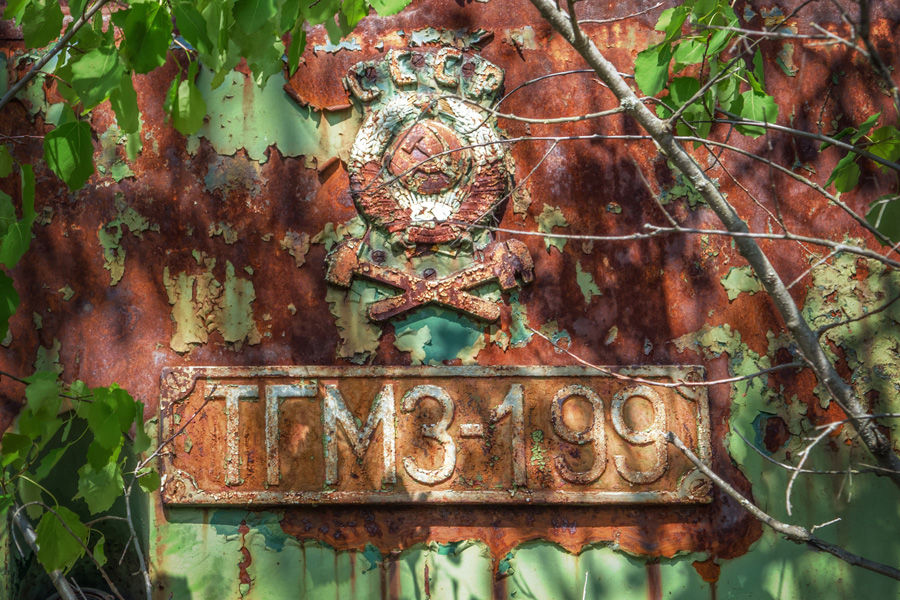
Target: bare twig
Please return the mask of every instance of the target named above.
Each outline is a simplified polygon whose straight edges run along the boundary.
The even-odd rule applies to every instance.
[[[790,499],[793,486],[812,450],[820,441],[832,433],[840,425],[837,423],[829,423],[819,435],[812,439],[810,443],[799,453],[800,459],[796,469],[792,473],[787,485],[785,495],[785,502],[787,514],[792,517],[792,505]]]
[[[640,11],[622,16],[603,19],[585,19],[576,21],[579,25],[586,24],[605,24],[624,20],[645,14],[663,5],[664,1],[661,1],[650,7]]]
[[[776,519],[759,508],[737,491],[694,454],[676,434],[670,432],[666,434],[666,439],[677,448],[702,472],[713,481],[715,485],[736,501],[746,510],[757,519],[795,543],[805,544],[813,549],[826,552],[853,566],[863,568],[896,580],[900,581],[900,570],[865,558],[847,551],[841,547],[821,539],[816,536],[810,531],[800,526],[787,524]]]
[[[102,8],[109,0],[97,0],[80,18],[73,22],[66,32],[53,47],[36,62],[22,78],[14,84],[0,100],[0,111],[4,108],[41,70],[47,63],[61,51],[81,28],[90,21],[94,14]]]
[[[882,312],[900,300],[900,294],[899,294],[881,306],[856,317],[851,318],[824,326],[816,330],[816,334],[820,339],[823,334],[832,329],[852,323],[860,321]]]
[[[788,363],[761,370],[745,375],[710,381],[692,381],[678,380],[674,382],[663,382],[625,375],[592,363],[575,354],[568,349],[554,342],[540,331],[526,324],[525,328],[548,342],[556,349],[567,354],[581,364],[618,380],[665,388],[708,387],[716,385],[731,384],[737,382],[760,377],[769,373],[791,368],[803,368],[801,363]]]
[[[881,432],[872,420],[860,418],[867,414],[866,408],[851,386],[841,378],[812,331],[773,265],[754,239],[742,235],[750,232],[748,226],[690,155],[675,139],[666,122],[659,119],[643,104],[614,67],[602,54],[589,38],[579,37],[573,29],[568,15],[556,7],[551,0],[531,0],[533,4],[553,28],[580,54],[615,95],[626,110],[653,139],[661,151],[689,181],[719,218],[729,232],[743,234],[734,238],[738,249],[748,262],[765,288],[803,355],[807,357],[818,380],[850,418],[861,439],[882,467],[898,471],[888,474],[894,484],[900,487],[900,459],[894,451],[890,439]]]
[[[21,512],[29,506],[40,506],[56,518],[63,527],[73,538],[77,540],[86,554],[97,568],[110,590],[118,600],[125,600],[119,592],[117,588],[104,569],[97,560],[87,545],[69,526],[59,515],[59,514],[48,505],[42,502],[30,502],[16,507],[13,516],[13,520],[18,522],[17,519],[25,519]]]
[[[21,512],[21,510],[17,510],[13,512],[12,520],[21,532],[27,543],[36,554],[38,550],[36,532],[29,521]],[[70,584],[64,576],[60,569],[47,572],[55,588],[60,596],[61,600],[77,600],[75,593]]]

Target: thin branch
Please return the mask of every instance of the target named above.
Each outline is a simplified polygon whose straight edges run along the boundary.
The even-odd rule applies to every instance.
[[[677,448],[702,472],[708,477],[721,489],[758,520],[795,543],[805,544],[813,549],[824,551],[851,565],[866,569],[893,579],[900,581],[900,570],[865,558],[849,552],[841,547],[821,539],[805,528],[800,526],[787,524],[778,520],[766,513],[755,505],[736,490],[695,455],[676,434],[669,431],[666,435],[666,440]]]
[[[533,333],[547,341],[556,349],[567,354],[581,364],[618,380],[665,388],[702,387],[710,387],[716,385],[729,384],[755,378],[773,372],[791,368],[803,368],[801,363],[788,363],[757,371],[753,373],[729,378],[709,381],[687,381],[679,379],[673,382],[664,382],[624,375],[615,371],[594,364],[584,359],[572,352],[567,348],[561,346],[540,331],[526,324],[525,327]]]
[[[836,196],[830,193],[818,184],[799,174],[777,163],[746,150],[729,144],[706,139],[688,136],[677,136],[676,139],[720,147],[726,150],[737,153],[770,166],[775,169],[816,191],[842,209],[861,226],[883,243],[890,244],[890,239],[876,229],[862,217]],[[885,254],[900,249],[899,243]]]
[[[124,600],[117,588],[84,541],[79,537],[59,515],[56,511],[46,504],[42,502],[31,502],[17,507],[13,515],[13,519],[22,518],[21,512],[29,506],[38,505],[55,517],[63,527],[72,537],[78,541],[84,551],[95,565],[113,594],[120,600]]]
[[[685,233],[711,235],[720,235],[740,239],[760,239],[800,241],[815,245],[832,248],[835,253],[847,252],[878,261],[895,269],[900,269],[900,262],[886,258],[876,252],[857,246],[850,245],[821,238],[817,238],[789,233],[777,234],[773,233],[739,232],[727,230],[716,230],[675,227],[664,228],[650,224],[644,224],[645,228],[653,232],[664,233]]]
[[[587,24],[605,24],[624,20],[642,15],[652,11],[664,4],[665,2],[661,1],[654,5],[638,12],[622,16],[604,19],[591,19],[579,20],[576,22],[580,25]]]
[[[668,123],[659,119],[638,98],[616,69],[589,38],[579,38],[571,26],[568,15],[556,7],[551,0],[530,0],[547,21],[585,60],[615,95],[626,110],[653,139],[660,151],[685,176],[730,232],[742,234],[749,232],[748,226],[682,145],[672,135]],[[900,459],[894,451],[891,441],[872,421],[862,418],[868,411],[851,386],[841,378],[812,331],[773,265],[754,239],[742,236],[734,238],[738,249],[748,262],[767,292],[797,344],[800,352],[810,360],[811,366],[818,380],[850,418],[861,439],[882,467],[900,471]],[[886,475],[900,488],[900,473]]]
[[[97,0],[97,2],[78,19],[72,23],[70,27],[54,46],[31,67],[28,72],[7,91],[0,100],[0,111],[9,103],[9,101],[14,97],[36,76],[47,63],[61,51],[81,28],[90,21],[94,14],[100,10],[109,0]]]
[[[900,164],[890,161],[851,144],[836,139],[826,135],[815,133],[767,122],[744,119],[740,116],[720,108],[716,108],[717,112],[725,113],[727,119],[716,118],[715,122],[719,123],[747,125],[785,133],[798,137],[824,142],[849,151],[871,160],[894,171],[900,171]]]
[[[788,516],[792,516],[792,505],[790,499],[793,486],[812,450],[820,441],[832,433],[840,424],[832,422],[826,426],[824,430],[819,435],[812,439],[810,443],[800,452],[800,460],[795,471],[792,473],[787,485],[785,493],[785,503]]]
[[[822,35],[797,34],[775,30],[757,30],[728,26],[700,24],[697,26],[701,30],[721,30],[739,33],[744,36],[751,37],[759,36],[759,37],[779,39],[827,39]]]
[[[12,520],[21,532],[32,551],[37,555],[38,547],[36,542],[37,536],[35,530],[25,516],[21,514],[21,510],[17,510],[13,512]],[[57,569],[47,573],[60,596],[61,600],[77,600],[74,590],[66,579],[61,570]]]
[[[829,330],[855,322],[857,322],[882,312],[900,300],[900,294],[899,294],[878,308],[863,314],[859,316],[842,321],[830,324],[819,328],[816,333],[819,338]]]
[[[769,462],[789,471],[798,471],[805,474],[828,475],[845,475],[851,472],[858,474],[866,473],[872,471],[860,470],[825,470],[803,469],[778,461],[765,453],[759,448],[748,440],[745,436],[735,429],[730,430],[740,437],[746,445],[757,453]]]

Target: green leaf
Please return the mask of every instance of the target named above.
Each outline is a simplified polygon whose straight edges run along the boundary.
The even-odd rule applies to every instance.
[[[135,402],[135,415],[134,419],[135,431],[135,437],[133,445],[133,450],[136,454],[142,453],[149,449],[151,441],[144,428],[143,413],[144,415],[144,404],[141,402]]]
[[[838,133],[830,137],[836,140],[840,140],[857,131],[856,128],[851,126],[852,127],[847,127]],[[826,141],[821,144],[819,148],[819,152],[824,150],[833,145],[831,142]]]
[[[702,62],[706,48],[706,44],[705,40],[690,39],[680,42],[676,47],[674,53],[674,59],[677,64],[682,65],[687,65],[696,64]]]
[[[91,26],[84,26],[75,34],[74,39],[78,48],[81,52],[76,51],[72,56],[77,57],[105,43],[109,45],[103,30],[103,18],[101,12],[98,11],[94,16],[91,22]]]
[[[700,90],[701,86],[700,82],[695,78],[687,77],[674,78],[669,88],[669,95],[667,103],[676,108],[680,107],[693,97]]]
[[[18,26],[22,26],[22,15],[27,8],[31,1],[32,0],[8,0],[5,8],[2,14],[2,19],[7,20],[15,20]]]
[[[726,30],[717,30],[709,39],[709,43],[706,52],[707,56],[715,56],[720,53],[735,34],[735,32]]]
[[[740,81],[736,74],[731,74],[722,80],[716,87],[719,105],[726,111],[732,111],[735,104],[739,98],[740,86]]]
[[[13,159],[8,149],[5,145],[0,145],[0,178],[3,178],[7,176],[12,172],[13,166]]]
[[[35,484],[27,476],[17,478],[17,491],[19,499],[23,505],[31,505],[25,507],[25,511],[29,518],[34,519],[40,518],[44,512],[44,508],[38,504],[31,504],[44,501],[43,500],[41,488]]]
[[[78,19],[84,14],[85,10],[88,0],[69,0],[69,5],[70,13],[74,19]]]
[[[173,28],[170,15],[166,9],[166,3],[151,2],[131,3],[129,9],[114,13],[113,22],[124,31],[124,39],[120,46],[119,52],[126,65],[138,73],[147,73],[164,64],[167,52],[171,41]]]
[[[257,31],[277,14],[277,6],[275,0],[235,0],[233,8],[233,14],[236,22],[239,23],[246,33],[251,34]]]
[[[156,471],[147,466],[146,470],[139,474],[138,481],[139,485],[145,492],[150,493],[159,489],[161,482],[160,475]]]
[[[885,195],[876,199],[871,202],[869,210],[866,215],[866,220],[877,230],[888,238],[891,242],[895,244],[900,241],[900,196],[894,195]],[[881,245],[887,245],[883,241]]]
[[[176,21],[180,34],[190,45],[201,53],[208,54],[214,52],[214,46],[207,32],[207,22],[197,9],[192,2],[183,1],[175,4],[173,10]]]
[[[28,409],[33,413],[38,414],[48,414],[55,416],[58,412],[61,401],[59,393],[59,385],[57,379],[57,374],[53,372],[40,372],[26,378],[28,384],[25,391],[26,404]]]
[[[93,148],[90,125],[84,121],[77,121],[63,124],[47,134],[44,141],[44,158],[50,168],[73,190],[81,189],[89,177],[94,173],[93,154]]]
[[[111,92],[110,99],[111,106],[116,116],[116,120],[120,129],[127,134],[140,132],[140,114],[131,74],[126,73],[122,78],[119,86]]]
[[[13,495],[4,494],[0,494],[0,519],[3,519],[5,521],[8,509],[14,505],[15,499]]]
[[[679,6],[667,9],[662,12],[655,27],[656,31],[662,31],[666,33],[665,43],[671,41],[680,35],[682,26],[690,12],[689,8],[685,6]]]
[[[88,425],[95,438],[95,442],[103,448],[107,450],[111,450],[117,447],[121,442],[122,437],[118,417],[115,411],[115,406],[109,402],[96,398],[97,393],[95,390],[95,398],[87,410],[87,419]]]
[[[92,108],[106,99],[113,90],[118,87],[125,70],[115,46],[101,46],[90,51],[72,64],[72,76],[70,83],[87,109]]]
[[[759,49],[757,49],[753,58],[753,66],[754,66],[752,74],[760,87],[757,91],[761,91],[765,88],[764,72],[764,68],[762,55]]]
[[[52,449],[45,454],[38,467],[34,472],[34,480],[39,482],[47,477],[68,449],[69,445]]]
[[[353,28],[355,28],[359,21],[367,15],[368,9],[365,0],[344,0],[340,11],[344,18],[347,26],[351,32]],[[350,32],[348,30],[345,35]]]
[[[109,462],[114,452],[118,450],[119,446],[112,448],[106,448],[95,439],[88,447],[87,458],[88,463],[96,470],[102,469],[103,466]]]
[[[639,53],[635,61],[635,79],[642,92],[649,96],[655,96],[664,88],[669,76],[668,68],[672,57],[672,49],[670,43],[663,43],[649,48]]]
[[[105,537],[101,534],[100,538],[95,545],[92,553],[95,560],[98,566],[102,567],[106,564],[107,560],[105,553]]]
[[[743,93],[733,107],[734,111],[744,119],[774,124],[777,120],[779,109],[773,97],[766,94],[751,90]],[[752,138],[757,138],[765,133],[765,128],[761,126],[737,125],[736,129],[741,133]]]
[[[842,192],[847,192],[853,189],[858,183],[860,175],[860,169],[856,162],[858,155],[853,152],[849,153],[839,161],[825,185],[826,188],[833,183],[837,191]]]
[[[693,17],[699,20],[707,16],[717,8],[718,0],[696,0],[696,1],[693,7]]]
[[[63,23],[63,16],[58,0],[33,0],[25,10],[22,22],[25,43],[27,48],[41,48],[47,45],[61,34]]]
[[[878,112],[867,119],[861,124],[858,131],[851,139],[851,144],[856,144],[862,137],[866,136],[879,119],[882,113]]]
[[[246,60],[256,85],[263,88],[271,75],[282,73],[284,66],[283,58],[284,52],[283,42],[265,29],[260,29],[256,33],[248,35],[242,29],[238,28],[234,31],[231,39],[239,47],[240,53]]]
[[[293,76],[299,67],[300,58],[304,51],[306,44],[306,32],[303,26],[303,21],[299,19],[291,33],[291,41],[288,53],[288,64],[290,76]]]
[[[78,483],[78,493],[75,498],[84,498],[92,515],[108,511],[115,502],[123,493],[124,483],[120,468],[117,461],[118,453],[117,451],[108,463],[99,469],[94,469],[90,463],[85,464],[78,472],[79,476]]]
[[[171,119],[173,126],[184,135],[189,135],[197,132],[203,124],[207,108],[201,93],[194,82],[198,67],[197,62],[192,62],[189,67],[187,76],[185,80],[181,80],[180,75],[175,79],[168,93],[164,107]]]
[[[2,456],[2,460],[0,460],[0,467],[4,467],[18,459],[26,457],[32,446],[32,439],[28,436],[16,433],[9,432],[4,434],[0,443],[0,456]]]
[[[8,324],[9,320],[14,314],[20,302],[20,299],[13,285],[13,280],[4,273],[6,272],[0,271],[0,339],[5,339],[8,332]]]
[[[370,4],[376,11],[379,16],[387,16],[395,14],[404,9],[412,0],[370,0]]]
[[[331,44],[335,45],[339,44],[343,34],[340,28],[333,18],[325,20],[324,24],[329,40]]]
[[[14,225],[18,221],[16,213],[15,207],[10,196],[4,192],[0,191],[0,238],[4,237],[8,231],[10,227]]]
[[[49,572],[59,569],[64,569],[84,554],[84,548],[83,544],[87,543],[89,530],[79,519],[75,513],[62,506],[58,506],[53,509],[59,518],[50,512],[46,512],[36,528],[38,550],[37,555],[38,559],[45,569]]]
[[[900,132],[894,126],[883,126],[872,133],[868,138],[872,142],[868,149],[869,152],[884,159],[895,163],[900,157]],[[888,172],[889,168],[879,164],[877,166],[884,172]]]
[[[0,246],[0,263],[9,268],[15,267],[18,262],[31,245],[32,227],[35,217],[34,204],[34,187],[35,183],[32,165],[21,165],[23,212],[23,218],[19,221],[8,221],[5,233]],[[3,210],[7,217],[11,217],[13,213],[11,214],[8,208]]]

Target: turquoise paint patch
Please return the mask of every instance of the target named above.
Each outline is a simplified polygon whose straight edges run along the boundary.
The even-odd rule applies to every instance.
[[[368,562],[370,566],[369,569],[364,569],[363,573],[376,569],[383,560],[383,556],[377,547],[368,542],[361,554]]]
[[[233,155],[242,147],[251,159],[262,163],[267,161],[266,150],[274,144],[283,156],[307,156],[323,160],[336,155],[346,159],[361,121],[361,113],[350,109],[330,113],[325,119],[319,112],[297,105],[283,90],[284,74],[272,75],[261,89],[240,72],[230,72],[218,88],[211,89],[213,73],[202,67],[196,82],[210,110],[208,120],[196,135],[207,139],[220,155]]]
[[[395,334],[398,336],[409,330],[417,331],[425,326],[429,327],[431,335],[431,341],[423,347],[425,356],[423,360],[424,364],[438,364],[446,360],[452,360],[458,358],[460,353],[475,346],[480,340],[483,344],[484,331],[479,323],[457,312],[437,307],[426,307],[412,313],[408,318],[395,322]]]
[[[283,518],[283,514],[271,512],[249,512],[241,510],[216,510],[211,513],[209,524],[215,531],[217,535],[229,537],[239,535],[239,528],[244,521],[249,529],[263,537],[266,548],[276,551],[282,551],[286,540],[290,538],[282,529],[280,524]]]

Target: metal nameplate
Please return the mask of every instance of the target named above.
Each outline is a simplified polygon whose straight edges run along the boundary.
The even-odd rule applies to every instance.
[[[610,368],[608,373],[581,367],[191,367],[164,370],[161,385],[161,441],[169,442],[161,454],[164,503],[182,505],[279,505],[321,503],[397,503],[526,504],[694,503],[710,501],[711,483],[676,449],[667,445],[663,435],[672,430],[706,462],[710,455],[708,401],[705,386],[658,386],[651,383],[679,384],[704,380],[702,366]]]

